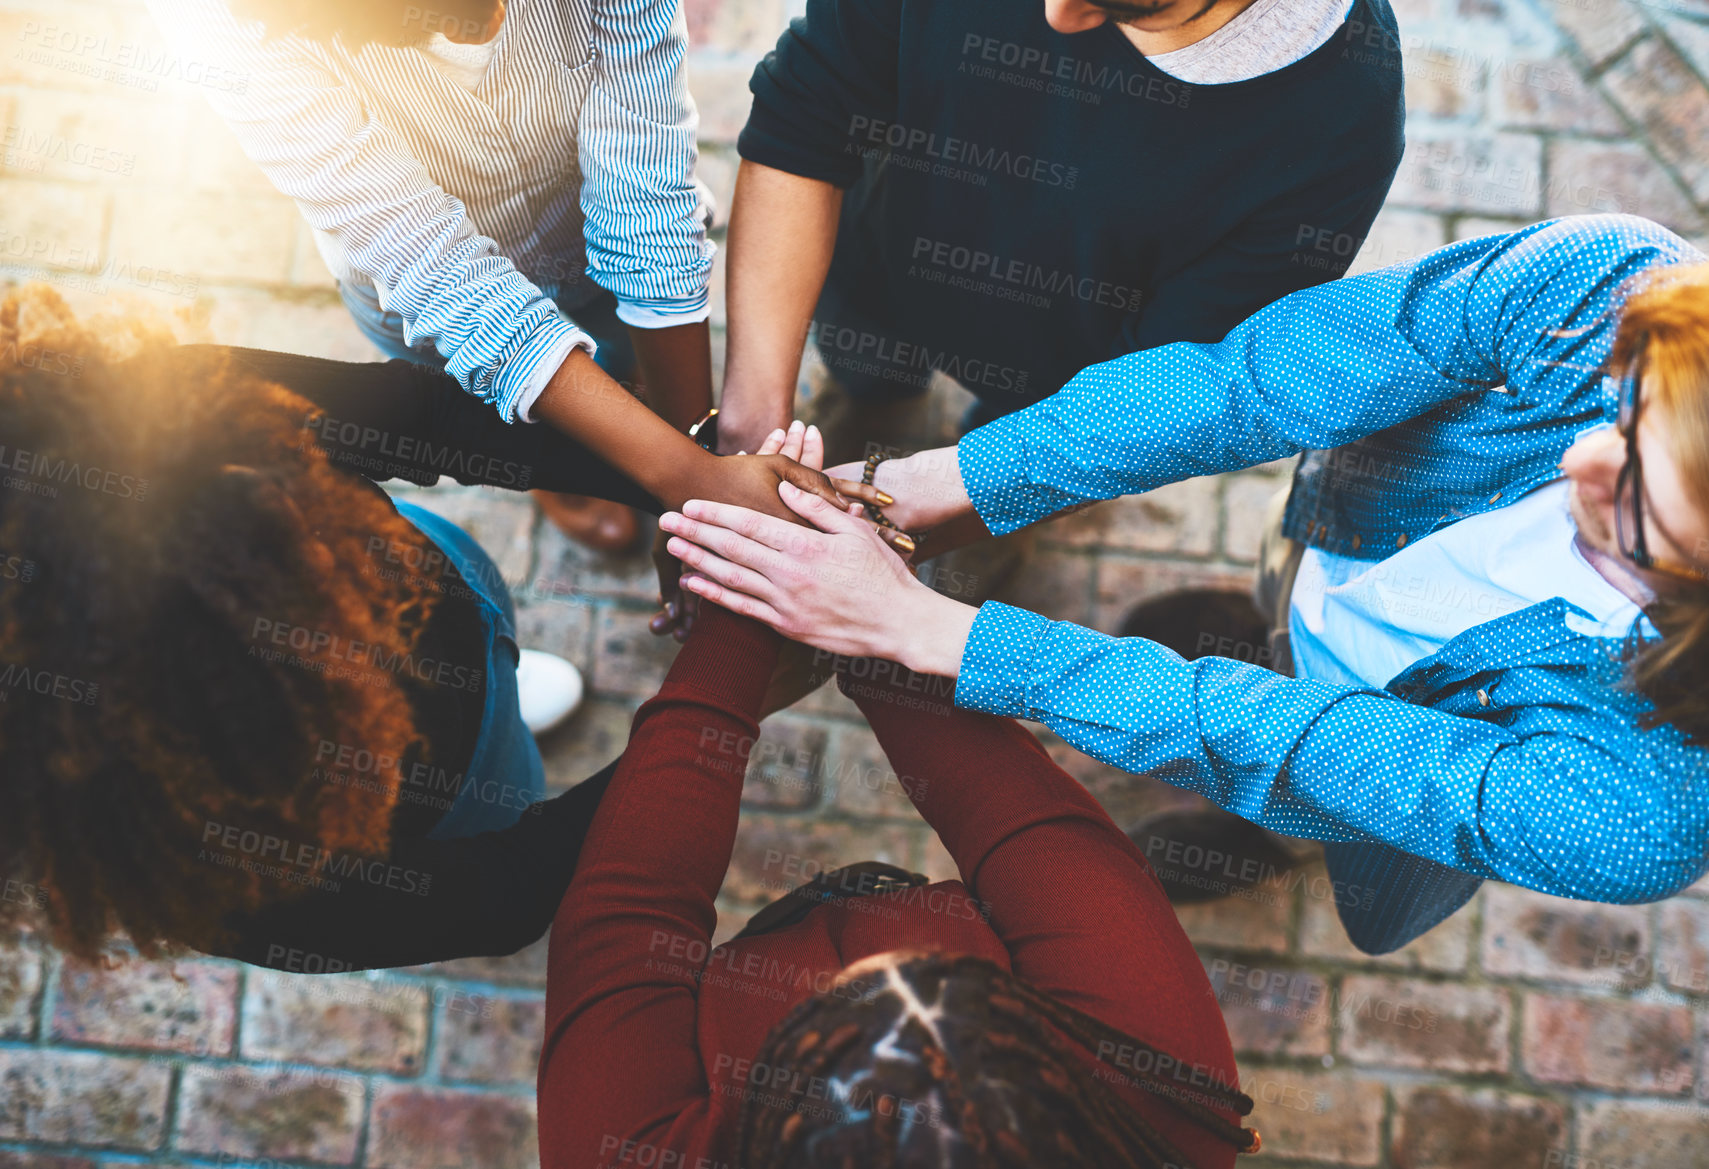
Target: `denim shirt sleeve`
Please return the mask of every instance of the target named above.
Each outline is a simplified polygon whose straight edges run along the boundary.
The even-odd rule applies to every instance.
[[[1668,897],[1702,876],[1709,824],[1677,797],[1683,767],[1657,765],[1633,727],[1621,735],[1600,724],[1578,733],[1517,734],[1500,725],[1411,704],[1386,692],[1285,677],[1262,667],[1222,658],[1188,661],[1148,639],[1114,637],[989,601],[981,609],[966,646],[956,696],[957,705],[1042,722],[1079,750],[1125,771],[1144,773],[1204,796],[1231,812],[1283,834],[1329,841],[1380,841],[1465,871],[1565,897],[1636,904]]]
[[[1449,401],[1505,383],[1519,401],[1561,412],[1598,381],[1598,368],[1627,278],[1651,266],[1702,259],[1693,247],[1651,222],[1630,216],[1583,216],[1451,245],[1413,261],[1293,293],[1258,312],[1215,344],[1175,343],[1089,366],[1052,397],[972,431],[959,444],[961,466],[974,506],[993,533],[1002,535],[1080,503],[1142,492],[1182,479],[1243,468],[1308,450],[1328,450],[1408,421]]]

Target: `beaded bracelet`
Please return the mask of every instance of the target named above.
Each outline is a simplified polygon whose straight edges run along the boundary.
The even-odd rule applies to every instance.
[[[915,536],[903,530],[886,516],[879,506],[869,503],[862,503],[868,519],[883,528],[889,529],[912,542],[914,551],[923,543],[924,536]],[[868,456],[865,462],[862,481],[864,485],[873,486],[877,466],[892,456],[883,452],[876,452]]]

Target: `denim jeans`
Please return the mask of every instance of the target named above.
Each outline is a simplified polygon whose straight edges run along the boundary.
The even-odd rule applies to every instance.
[[[386,356],[442,368],[446,360],[431,344],[425,342],[412,347],[405,342],[404,321],[400,314],[383,309],[373,288],[368,285],[339,282],[339,291],[343,301],[361,332]],[[571,310],[559,300],[560,308],[569,319],[593,338],[597,345],[596,363],[614,379],[626,383],[634,381],[634,352],[627,328],[616,316],[616,299],[608,292],[601,291],[599,295]]]
[[[429,836],[433,839],[453,839],[510,828],[530,805],[545,797],[544,765],[538,748],[520,713],[516,674],[519,658],[513,601],[495,563],[466,532],[453,523],[408,502],[397,501],[398,512],[426,536],[447,556],[473,594],[480,612],[487,643],[483,715],[473,755],[457,797]]]

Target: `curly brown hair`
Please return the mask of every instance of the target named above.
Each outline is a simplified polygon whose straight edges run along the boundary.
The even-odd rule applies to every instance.
[[[927,1166],[1020,1169],[1046,1165],[1068,1169],[1191,1169],[1194,1163],[1141,1114],[1115,1084],[1130,1084],[1159,1098],[1240,1152],[1257,1152],[1259,1136],[1227,1118],[1249,1114],[1254,1103],[1237,1089],[1196,1072],[1185,1080],[1170,1073],[1186,1064],[1054,998],[988,960],[964,955],[926,954],[887,957],[880,977],[841,978],[835,990],[806,999],[772,1029],[752,1064],[752,1081],[764,1087],[746,1092],[738,1133],[737,1163],[755,1169],[917,1169]],[[1131,1056],[1118,1067],[1099,1056],[1118,1050]]]
[[[0,795],[0,876],[44,891],[54,940],[79,955],[92,955],[115,928],[148,952],[167,942],[208,950],[220,944],[228,918],[297,890],[230,849],[203,851],[212,826],[364,856],[387,850],[398,776],[359,789],[315,779],[315,744],[359,742],[395,760],[422,748],[414,715],[394,673],[355,665],[339,650],[357,640],[394,654],[411,652],[433,606],[432,593],[364,571],[365,541],[374,536],[427,550],[426,539],[377,492],[330,464],[303,424],[317,414],[307,401],[209,352],[183,349],[138,324],[84,326],[54,291],[30,287],[0,300],[0,557],[24,558],[34,571],[0,576]],[[260,624],[319,632],[286,659],[255,634]]]

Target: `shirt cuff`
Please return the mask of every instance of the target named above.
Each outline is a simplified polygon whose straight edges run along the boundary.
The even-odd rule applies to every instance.
[[[1009,717],[1029,717],[1031,709],[1026,698],[1027,682],[1037,647],[1047,635],[1052,622],[1041,615],[989,600],[981,606],[965,645],[955,695],[956,706]]]
[[[529,362],[522,370],[513,407],[515,421],[533,424],[532,408],[564,361],[577,348],[584,349],[591,357],[597,354],[597,345],[590,335],[558,316],[540,330],[506,369],[506,380],[521,362]]]
[[[1035,424],[1040,403],[980,426],[959,439],[957,457],[966,490],[975,509],[993,536],[1001,536],[1041,520],[1083,500],[1046,484],[1029,481],[1027,427]]]
[[[628,300],[618,297],[615,312],[621,322],[635,328],[654,329],[699,323],[708,320],[711,310],[708,291],[702,290],[697,296],[675,300],[657,299]]]

